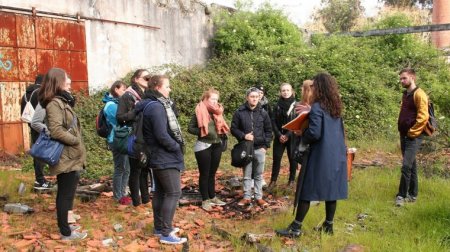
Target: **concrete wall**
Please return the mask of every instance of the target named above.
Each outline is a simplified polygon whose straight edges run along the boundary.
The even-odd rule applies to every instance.
[[[168,63],[174,63],[188,66],[204,63],[210,55],[209,41],[213,33],[212,18],[205,13],[205,6],[194,0],[62,0],[0,0],[0,5],[30,9],[34,7],[39,11],[46,11],[74,15],[78,13],[83,16],[154,26],[161,29],[154,30],[128,25],[86,20],[85,24],[89,87],[90,91],[97,90],[109,85],[118,78],[137,68],[147,68]]]

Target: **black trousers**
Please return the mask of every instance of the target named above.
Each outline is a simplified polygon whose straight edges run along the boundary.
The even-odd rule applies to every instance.
[[[296,140],[291,138],[285,143],[284,144],[280,142],[278,138],[275,138],[273,144],[273,163],[272,168],[271,181],[277,181],[278,176],[280,171],[282,157],[285,150],[287,147],[287,154],[289,162],[289,181],[295,181],[296,171],[298,167],[298,163],[293,159],[293,151],[294,151],[292,147],[293,145],[291,142]]]
[[[33,165],[35,173],[35,181],[39,182],[41,184],[45,182],[44,171],[45,163],[42,162],[34,158],[33,159]],[[31,137],[31,144],[34,144],[39,136],[39,133],[34,130],[30,127]]]
[[[149,186],[148,180],[149,178],[149,168],[141,168],[139,165],[138,160],[133,158],[129,157],[130,168],[129,183],[129,187],[132,200],[134,206],[139,206],[141,203],[144,204],[148,203],[150,201]]]
[[[66,236],[70,236],[71,232],[70,227],[68,223],[68,211],[72,209],[77,186],[80,176],[78,171],[73,171],[68,173],[64,173],[57,175],[57,183],[58,187],[56,199],[57,219],[58,226],[62,235]]]
[[[208,148],[199,152],[195,152],[195,156],[197,161],[200,175],[199,178],[199,189],[202,196],[202,201],[206,200],[211,199],[215,197],[215,175],[219,166],[221,158],[222,152],[222,147],[220,143],[216,143],[218,144],[213,144]]]
[[[165,169],[153,169],[154,180],[155,184],[155,188],[154,195],[152,200],[152,204],[154,219],[154,226],[155,230],[161,231],[164,236],[168,236],[172,230],[172,225],[173,219],[178,203],[181,193],[181,186],[180,171],[175,168],[169,168]]]

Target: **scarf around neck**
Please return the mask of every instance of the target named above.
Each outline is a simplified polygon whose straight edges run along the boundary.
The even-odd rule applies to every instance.
[[[293,109],[293,104],[295,103],[295,99],[292,95],[291,97],[287,98],[280,97],[277,103],[278,106],[281,110],[282,114],[289,116],[289,115]]]
[[[59,97],[73,108],[75,105],[76,100],[75,98],[70,92],[66,91],[62,91],[56,96],[60,96]]]
[[[156,99],[164,106],[168,119],[169,128],[172,134],[171,134],[174,138],[180,145],[184,146],[184,138],[183,140],[181,129],[175,114],[172,108],[171,104],[171,100],[162,96],[161,96]]]
[[[208,135],[208,125],[211,119],[211,114],[214,121],[217,134],[225,134],[229,132],[229,127],[224,119],[223,114],[224,109],[222,105],[218,103],[217,105],[213,105],[205,100],[198,103],[195,109],[196,116],[197,118],[198,126],[200,130],[200,136],[203,137]]]

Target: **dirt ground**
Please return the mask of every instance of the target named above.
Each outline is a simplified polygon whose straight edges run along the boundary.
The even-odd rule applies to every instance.
[[[1,232],[0,251],[8,251],[15,248],[20,251],[75,251],[81,249],[85,251],[114,250],[127,251],[153,251],[157,250],[168,251],[234,251],[232,243],[222,231],[233,233],[236,222],[245,219],[252,219],[257,220],[263,214],[285,209],[290,206],[294,189],[284,184],[279,183],[277,192],[273,194],[266,191],[265,197],[271,206],[262,209],[256,205],[246,208],[237,207],[237,202],[242,196],[242,190],[238,189],[234,190],[229,182],[232,178],[236,179],[242,176],[240,168],[229,171],[219,171],[217,175],[217,183],[216,190],[220,198],[228,203],[225,207],[215,207],[213,211],[206,212],[193,200],[191,205],[188,198],[175,212],[174,226],[181,228],[180,235],[188,238],[188,244],[176,246],[161,245],[157,237],[153,235],[153,223],[151,203],[143,207],[124,206],[115,202],[110,191],[103,192],[96,200],[84,202],[77,199],[74,208],[75,213],[82,217],[78,222],[84,230],[88,231],[88,238],[84,240],[75,242],[60,241],[56,220],[55,193],[27,193],[22,200],[36,211],[31,214],[23,215],[0,213]],[[397,154],[367,153],[363,156],[357,154],[354,166],[358,169],[368,166],[388,166],[397,165],[401,162]],[[198,177],[198,171],[187,171],[182,174],[182,187],[186,193],[196,192]],[[31,173],[19,173],[18,179],[26,183],[31,189],[33,181]],[[3,170],[21,169],[13,159],[3,163]],[[282,167],[279,178],[287,179],[288,167]],[[264,178],[268,181],[270,177],[270,168],[266,167]],[[0,206],[5,205],[7,199],[0,197]],[[114,230],[114,224],[120,224],[123,230]],[[96,182],[111,183],[108,177]],[[54,183],[56,178],[49,177]],[[89,183],[88,180],[81,183]]]

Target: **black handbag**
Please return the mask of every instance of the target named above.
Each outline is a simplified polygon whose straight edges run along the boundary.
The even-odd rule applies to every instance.
[[[228,140],[228,136],[225,134],[224,134],[220,136],[221,142],[222,152],[225,152],[227,150]]]
[[[244,140],[234,145],[232,150],[231,151],[231,165],[235,167],[241,168],[246,166],[247,165],[252,161],[254,154],[254,150],[253,141]]]

